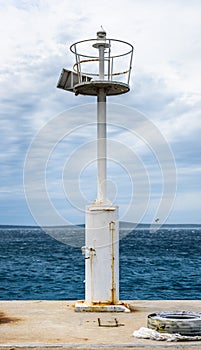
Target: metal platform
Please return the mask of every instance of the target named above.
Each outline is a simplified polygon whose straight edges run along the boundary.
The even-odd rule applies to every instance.
[[[130,89],[128,84],[122,82],[112,81],[99,80],[95,81],[91,80],[93,81],[85,82],[81,83],[74,86],[74,91],[76,95],[80,94],[85,95],[97,96],[98,94],[99,89],[103,88],[104,89],[107,96],[117,95],[125,93],[127,93]]]

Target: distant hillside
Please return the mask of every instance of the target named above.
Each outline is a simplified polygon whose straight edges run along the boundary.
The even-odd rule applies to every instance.
[[[120,229],[132,229],[136,228],[141,229],[146,229],[150,228],[150,226],[157,228],[157,227],[164,228],[189,228],[193,227],[196,228],[196,227],[200,228],[201,226],[201,224],[192,224],[194,223],[188,224],[162,224],[164,225],[156,224],[150,224],[144,223],[136,224],[136,223],[120,221],[119,225]],[[9,229],[20,228],[18,227],[23,228],[37,229],[41,228],[39,226],[27,225],[0,225],[0,228],[11,228]],[[76,225],[56,226],[44,226],[44,228],[69,228],[73,226],[76,227],[85,228],[85,224],[78,224]]]

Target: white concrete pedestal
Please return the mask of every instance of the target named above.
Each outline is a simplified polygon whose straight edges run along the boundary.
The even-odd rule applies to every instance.
[[[123,303],[124,302],[119,302],[119,303],[114,305],[108,304],[109,305],[101,303],[99,304],[89,304],[84,301],[77,301],[75,304],[75,312],[131,312],[128,305]]]
[[[125,305],[119,302],[119,232],[118,211],[118,207],[109,205],[91,205],[86,207],[85,238],[85,247],[83,247],[83,251],[85,254],[85,302],[77,302],[75,306],[76,311],[127,311]]]

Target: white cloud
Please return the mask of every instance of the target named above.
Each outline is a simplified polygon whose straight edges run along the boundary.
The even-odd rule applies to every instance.
[[[56,1],[36,0],[31,2],[9,0],[1,5],[0,24],[1,37],[0,78],[3,88],[0,93],[1,101],[1,148],[0,155],[5,163],[3,168],[9,170],[8,182],[13,182],[12,174],[22,187],[22,164],[29,144],[33,137],[44,124],[64,109],[88,102],[95,102],[93,98],[78,96],[56,89],[56,85],[60,72],[63,67],[71,69],[75,59],[69,50],[70,44],[79,40],[95,37],[96,32],[102,24],[110,37],[125,40],[135,45],[135,51],[131,90],[129,94],[109,99],[110,102],[121,103],[141,110],[162,132],[173,149],[180,171],[191,164],[195,164],[192,168],[197,173],[196,163],[199,158],[201,118],[200,120],[201,82],[200,78],[201,72],[201,49],[200,40],[201,26],[200,17],[201,5],[200,1],[194,0],[190,2],[178,0],[173,2],[160,0],[147,1],[126,0],[120,9],[115,0],[107,1],[77,0],[73,1],[65,0]],[[137,154],[145,160],[148,153],[143,140],[128,134],[117,132],[120,137],[126,137],[127,145],[132,145]],[[91,140],[90,131],[85,129],[72,136],[72,145],[78,146],[78,142],[74,142],[74,138],[80,139]],[[67,123],[69,128],[79,125],[82,118],[68,113]],[[43,145],[42,153],[46,151],[53,139],[58,137],[59,131],[54,128],[53,135],[47,134],[45,139],[47,143]],[[61,147],[58,153],[57,165],[61,167],[60,157],[65,149]],[[134,129],[135,125],[128,116],[125,120]],[[121,123],[124,117],[117,111],[116,120],[121,117]],[[92,114],[86,116],[86,122],[91,120]],[[137,128],[137,132],[146,133],[146,130]],[[41,150],[39,146],[37,162],[40,158]],[[199,188],[199,183],[196,177],[195,185]],[[19,169],[16,177],[15,167]]]

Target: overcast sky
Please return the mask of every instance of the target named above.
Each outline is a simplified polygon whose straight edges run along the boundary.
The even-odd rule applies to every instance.
[[[60,0],[0,1],[0,30],[1,36],[0,73],[1,87],[0,91],[1,115],[0,119],[1,131],[0,149],[1,167],[0,224],[20,224],[24,225],[40,223],[40,214],[44,219],[43,224],[58,224],[62,222],[52,217],[50,208],[46,208],[39,185],[41,159],[46,162],[45,173],[46,189],[54,212],[65,223],[84,223],[84,206],[92,202],[96,197],[95,131],[96,112],[95,97],[76,96],[72,93],[55,88],[62,68],[72,69],[75,59],[69,49],[70,45],[77,41],[96,37],[96,33],[102,25],[109,37],[127,41],[135,47],[134,59],[129,94],[108,98],[108,121],[111,125],[108,129],[108,152],[110,160],[108,163],[109,191],[112,201],[120,206],[120,219],[126,221],[152,222],[156,217],[168,223],[201,223],[201,45],[201,2],[197,0],[150,0],[100,1],[92,0],[78,1]],[[23,174],[25,165],[25,180],[31,177],[32,190],[28,191],[28,200],[32,213],[29,210],[24,191]],[[25,162],[29,150],[28,157],[32,157],[32,163]],[[175,184],[174,164],[177,172],[176,191]],[[172,205],[174,194],[176,199]]]

